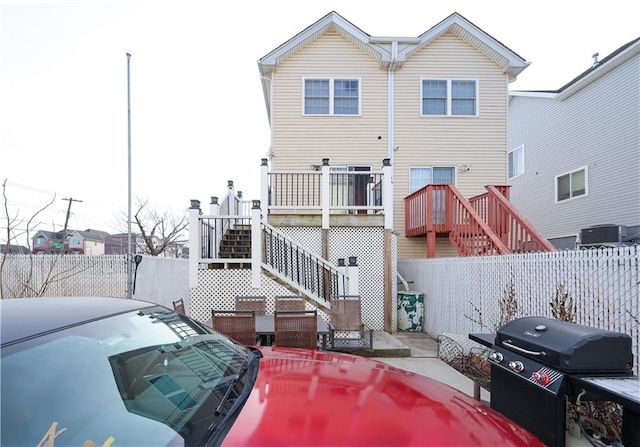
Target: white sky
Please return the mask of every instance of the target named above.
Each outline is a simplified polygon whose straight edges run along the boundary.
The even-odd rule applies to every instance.
[[[600,2],[539,0],[526,2],[491,0],[404,1],[350,0],[309,2],[300,0],[242,1],[190,0],[66,1],[0,1],[0,183],[8,178],[6,193],[10,215],[28,218],[58,194],[52,206],[37,218],[38,229],[62,230],[69,201],[61,200],[73,198],[69,228],[83,230],[91,228],[114,233],[127,226],[117,218],[127,210],[128,190],[127,96],[127,52],[131,52],[132,197],[147,197],[154,208],[178,214],[186,210],[191,199],[199,199],[206,214],[210,196],[224,197],[228,179],[249,199],[259,198],[259,164],[269,149],[270,137],[257,60],[333,10],[368,34],[379,36],[418,36],[455,11],[532,63],[511,86],[511,90],[551,90],[559,88],[591,66],[595,51],[603,58],[640,34],[640,2],[615,0]],[[6,222],[3,200],[0,218],[0,242],[6,242]]]

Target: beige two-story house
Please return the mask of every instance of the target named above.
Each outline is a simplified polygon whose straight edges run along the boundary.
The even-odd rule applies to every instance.
[[[419,36],[377,37],[368,34],[335,12],[331,12],[260,59],[258,63],[271,130],[270,164],[272,170],[300,170],[319,165],[322,159],[328,159],[332,169],[351,171],[379,170],[385,158],[393,168],[393,209],[383,211],[393,213],[393,230],[398,236],[398,257],[402,259],[426,257],[428,250],[428,237],[405,237],[405,198],[428,184],[452,184],[467,198],[485,193],[485,185],[505,185],[507,181],[507,120],[508,86],[528,65],[522,57],[459,14],[454,13]],[[438,256],[455,255],[456,251],[447,238],[433,238],[431,250]]]

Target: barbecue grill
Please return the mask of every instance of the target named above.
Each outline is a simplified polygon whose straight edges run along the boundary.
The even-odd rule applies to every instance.
[[[623,416],[626,420],[622,425],[629,428],[623,434],[629,446],[640,447],[640,385],[633,373],[632,339],[629,335],[542,317],[526,317],[511,321],[500,328],[496,334],[470,334],[469,338],[490,347],[488,357],[491,367],[491,407],[500,412],[533,433],[549,447],[565,447],[567,401],[576,399],[579,394],[582,400],[614,400],[615,392],[603,399],[595,395],[594,378],[601,387],[603,382],[614,379],[623,380],[637,387],[637,392],[617,400],[625,405]],[[589,388],[589,393],[584,392],[585,387]]]

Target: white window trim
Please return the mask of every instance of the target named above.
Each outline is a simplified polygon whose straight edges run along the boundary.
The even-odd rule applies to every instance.
[[[362,110],[361,101],[362,103],[362,82],[361,77],[355,76],[314,76],[310,77],[302,77],[302,87],[301,91],[302,97],[302,116],[329,116],[352,117],[357,117],[361,116]],[[358,114],[337,114],[333,113],[334,107],[334,80],[354,80],[358,81]],[[305,82],[308,80],[329,80],[329,114],[309,114],[305,113]]]
[[[452,169],[453,175],[453,186],[457,187],[458,174],[455,166],[449,165],[412,165],[408,167],[408,179],[409,195],[416,191],[410,191],[411,187],[411,173],[412,169],[430,169],[432,173],[432,180],[433,178],[433,170],[438,168],[447,169]]]
[[[473,118],[479,116],[480,103],[479,100],[479,79],[475,78],[449,78],[427,77],[421,77],[419,88],[420,92],[419,103],[419,117],[436,118],[450,117],[455,118]],[[423,81],[447,81],[447,102],[446,109],[447,113],[443,115],[429,115],[423,114],[422,104],[423,98]],[[451,108],[452,96],[451,92],[452,90],[451,85],[452,81],[474,81],[476,86],[475,93],[475,115],[455,115],[451,114],[452,106]]]
[[[554,181],[554,200],[556,204],[561,203],[565,203],[588,196],[589,194],[588,177],[588,166],[584,166],[579,168],[571,170],[555,176]],[[563,200],[558,200],[558,178],[564,176],[568,174],[572,174],[578,172],[584,170],[585,174],[585,193],[581,195],[577,196],[573,196]]]
[[[522,144],[517,147],[507,152],[507,176],[509,180],[516,178],[524,174],[526,170],[525,150],[525,146],[526,145]],[[513,176],[509,177],[509,154],[510,154],[519,150],[521,149],[522,151],[522,172]]]

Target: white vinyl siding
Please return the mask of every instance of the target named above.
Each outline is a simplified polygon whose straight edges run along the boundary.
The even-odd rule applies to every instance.
[[[477,80],[445,79],[422,79],[421,84],[421,114],[425,116],[477,116],[478,90],[478,84]]]
[[[524,173],[525,166],[524,155],[525,157],[524,145],[521,145],[515,149],[511,150],[508,154],[508,178],[511,179],[520,175]]]

